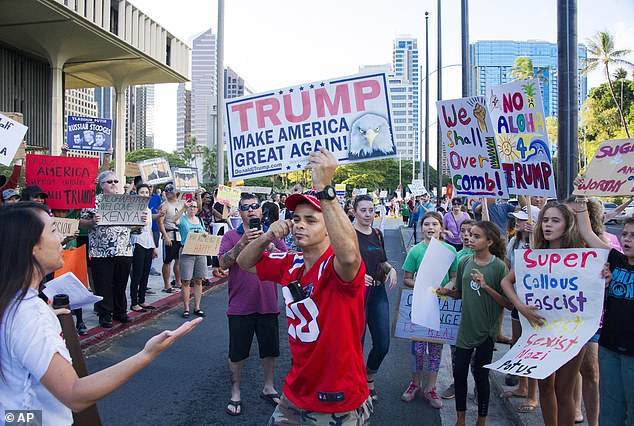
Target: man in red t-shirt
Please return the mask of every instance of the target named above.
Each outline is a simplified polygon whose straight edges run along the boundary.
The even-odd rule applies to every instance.
[[[336,193],[331,183],[337,164],[333,155],[323,147],[309,155],[316,195],[294,194],[288,197],[285,204],[288,209],[294,211],[293,219],[273,223],[267,232],[246,246],[237,259],[241,268],[257,273],[261,280],[270,280],[281,284],[286,306],[289,340],[293,361],[291,369],[286,378],[281,399],[269,424],[300,424],[300,416],[314,419],[317,424],[332,422],[343,425],[367,423],[373,409],[367,385],[361,343],[364,321],[365,266],[362,261],[354,228],[336,199]],[[291,232],[302,253],[271,253],[265,252],[272,241],[283,238]]]

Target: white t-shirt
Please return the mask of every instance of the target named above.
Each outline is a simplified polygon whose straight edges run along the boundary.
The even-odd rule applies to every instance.
[[[147,208],[146,211],[148,216],[148,220],[144,224],[140,234],[136,234],[132,233],[130,237],[132,245],[139,244],[146,249],[151,249],[156,248],[154,242],[152,231],[152,216],[151,209]]]
[[[39,297],[34,289],[29,289],[26,296],[19,304],[17,308],[13,307],[6,311],[0,323],[0,365],[4,379],[0,379],[0,412],[7,410],[42,410],[43,425],[69,425],[73,423],[72,412],[49,392],[39,381],[47,370],[56,352],[70,363],[71,358],[61,334],[61,327],[52,309]]]

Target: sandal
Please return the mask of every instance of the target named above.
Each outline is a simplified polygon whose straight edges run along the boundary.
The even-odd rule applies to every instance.
[[[232,416],[238,416],[242,414],[241,407],[242,406],[241,401],[237,401],[229,400],[228,405],[226,409],[227,413]],[[234,408],[233,412],[229,407],[230,406],[234,407]]]
[[[275,406],[279,405],[277,404],[279,403],[274,400],[276,399],[279,401],[281,397],[282,396],[278,393],[265,394],[264,392],[261,392],[260,397]]]
[[[205,312],[199,309],[198,310],[194,310],[194,314],[200,317],[204,317],[206,316]]]
[[[371,389],[369,389],[369,395],[372,399],[373,402],[377,402],[379,398],[378,399],[378,395],[375,389],[373,388]],[[373,384],[374,382],[374,380],[368,380],[367,383],[369,384]]]
[[[139,305],[134,305],[130,307],[130,309],[132,312],[136,312],[143,313],[148,311]],[[136,309],[134,308],[137,307]]]
[[[184,311],[182,314],[182,318],[189,318],[190,314],[190,312],[188,311]]]
[[[536,405],[528,404],[523,404],[515,408],[518,413],[531,413],[535,411],[537,407]]]
[[[158,309],[154,306],[145,304],[140,304],[138,305],[145,309],[150,310]]]

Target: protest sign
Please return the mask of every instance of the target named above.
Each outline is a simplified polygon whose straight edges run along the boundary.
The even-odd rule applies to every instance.
[[[340,197],[344,197],[346,192],[346,184],[335,184],[336,195]]]
[[[379,194],[379,198],[383,199],[386,198],[387,198],[388,192],[387,190],[381,190]]]
[[[53,219],[53,223],[59,233],[65,237],[71,236],[75,234],[78,229],[79,223],[79,219],[70,219],[66,218],[54,217]]]
[[[139,161],[137,163],[142,179],[144,183],[154,185],[173,181],[169,164],[166,158],[154,158],[145,160]]]
[[[6,166],[10,165],[28,129],[28,127],[13,119],[6,116],[7,115],[0,114],[0,163]]]
[[[229,170],[229,180],[233,180],[303,170],[308,164],[308,155],[322,146],[332,152],[339,164],[396,156],[396,146],[392,139],[390,104],[385,73],[378,73],[317,82],[229,100],[225,104],[227,142],[229,146],[228,166]]]
[[[445,299],[439,298],[439,306],[440,326],[438,331],[426,328],[416,324],[411,321],[411,315],[413,295],[413,290],[409,289],[400,289],[398,298],[399,302],[395,315],[392,327],[392,336],[405,339],[438,342],[450,344],[455,344],[461,317],[461,300],[449,298]]]
[[[634,196],[634,139],[622,139],[618,140],[608,140],[601,143],[597,149],[595,155],[588,165],[585,174],[584,183],[578,186],[573,193],[575,195],[598,196]]]
[[[98,158],[83,158],[37,155],[28,154],[26,158],[25,180],[27,185],[38,185],[48,194],[47,205],[54,209],[65,209],[88,208],[94,207],[96,192],[96,180],[98,173]]]
[[[83,150],[101,152],[106,152],[111,148],[112,140],[112,120],[103,118],[72,116],[68,116],[67,127],[67,144],[69,149],[74,150]]]
[[[140,171],[137,163],[126,163],[125,168],[124,175],[127,177],[131,177],[140,176]]]
[[[94,295],[88,291],[88,290],[83,284],[72,272],[68,272],[46,283],[46,287],[42,292],[51,300],[53,300],[54,296],[60,294],[64,294],[68,295],[70,308],[71,310],[81,308],[81,307],[101,301],[103,297]]]
[[[223,185],[219,185],[216,197],[216,202],[218,202],[235,206],[239,206],[238,205],[242,191],[239,187],[228,187]]]
[[[411,193],[411,195],[416,196],[426,195],[429,193],[428,192],[424,185],[422,180],[419,180],[415,179],[414,181],[413,179],[411,184],[408,184],[408,188],[410,189]]]
[[[494,130],[496,134],[498,150],[507,187],[509,192],[518,195],[534,195],[556,197],[556,193],[552,163],[551,149],[546,128],[546,120],[539,82],[536,78],[511,83],[491,88],[488,105]]]
[[[86,253],[87,245],[84,244],[76,248],[62,251],[63,255],[64,263],[63,267],[55,271],[54,276],[56,278],[65,274],[68,272],[72,272],[74,276],[78,278],[85,287],[88,288],[88,281],[87,268]]]
[[[174,186],[177,192],[195,192],[199,190],[198,172],[196,168],[186,167],[171,167],[173,178]]]
[[[190,232],[187,236],[185,243],[183,247],[182,254],[195,255],[215,256],[219,253],[219,248],[222,236],[205,235]]]
[[[241,192],[256,194],[270,194],[272,190],[272,188],[270,187],[254,186],[239,186],[241,187],[237,187],[241,190]]]
[[[495,135],[489,114],[486,105],[486,98],[477,96],[436,102],[438,118],[444,147],[453,184],[456,190],[456,195],[462,196],[509,197],[502,171],[500,160],[495,141]]]
[[[522,334],[517,343],[499,360],[484,367],[509,374],[540,379],[547,377],[579,353],[585,344],[596,332],[599,327],[603,304],[605,285],[600,273],[608,257],[608,250],[587,248],[583,249],[536,250],[515,250],[515,265],[516,289],[518,296],[523,303],[539,307],[537,313],[546,319],[543,326],[531,326],[524,316],[520,315]]]
[[[358,188],[357,195],[367,195],[368,191],[367,188],[360,188],[359,190]]]
[[[97,214],[101,216],[100,225],[145,225],[142,216],[146,211],[150,198],[133,195],[121,194],[103,194],[102,198],[97,209]]]
[[[439,330],[440,326],[440,318],[438,302],[438,297],[435,291],[440,285],[447,274],[456,254],[443,245],[439,240],[432,238],[419,267],[416,276],[413,294],[411,319],[413,323],[435,330]]]

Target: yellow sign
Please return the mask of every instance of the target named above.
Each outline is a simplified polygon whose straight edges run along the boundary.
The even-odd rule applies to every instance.
[[[242,190],[238,188],[233,188],[223,185],[219,185],[217,194],[216,201],[225,204],[233,205],[234,206],[238,206]]]

